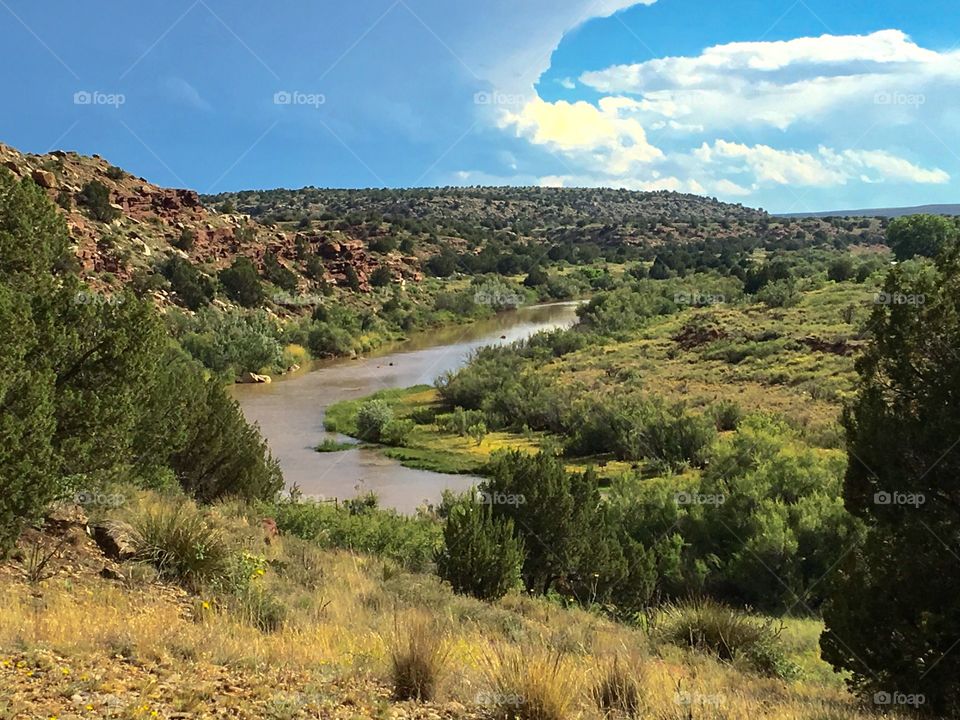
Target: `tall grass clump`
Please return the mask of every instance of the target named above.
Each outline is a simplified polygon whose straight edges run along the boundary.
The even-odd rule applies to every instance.
[[[488,696],[492,716],[500,720],[566,720],[571,717],[580,691],[577,675],[563,653],[521,646],[498,652],[496,658],[489,660],[489,674],[493,690]]]
[[[403,624],[397,623],[389,652],[394,697],[398,700],[408,700],[429,701],[434,699],[445,669],[448,657],[447,648],[442,630],[426,616],[415,616]]]
[[[161,578],[178,582],[193,590],[198,590],[206,584],[222,577],[227,572],[229,552],[221,532],[215,528],[211,527],[194,505],[185,502],[174,506],[160,506],[145,509],[133,519],[133,542],[136,548],[136,557],[141,561],[150,563],[156,568]]]
[[[779,640],[781,629],[771,621],[757,618],[708,598],[704,598],[667,606],[660,614],[656,621],[655,633],[660,640],[711,654],[721,660],[731,662],[737,661],[745,663],[752,669],[763,674],[780,677],[790,677],[796,674],[796,667],[788,661]]]
[[[625,661],[618,655],[601,666],[599,678],[591,690],[591,696],[599,710],[607,717],[622,718],[640,718],[644,709],[642,689],[642,666]]]

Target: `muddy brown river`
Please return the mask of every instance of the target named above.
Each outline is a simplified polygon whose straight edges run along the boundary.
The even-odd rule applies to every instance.
[[[335,453],[318,453],[313,449],[324,437],[345,438],[324,431],[325,408],[340,401],[362,397],[384,389],[431,383],[441,374],[462,366],[473,351],[481,346],[516,341],[543,330],[570,326],[576,322],[576,302],[532,306],[500,314],[486,321],[417,335],[407,341],[361,359],[340,359],[315,362],[311,367],[265,385],[236,385],[231,390],[249,420],[258,424],[283,472],[287,488],[297,485],[304,494],[318,499],[349,498],[363,492],[376,491],[382,506],[409,513],[425,502],[436,503],[445,489],[465,490],[479,482],[474,476],[452,475],[407,468],[375,451],[357,448]]]

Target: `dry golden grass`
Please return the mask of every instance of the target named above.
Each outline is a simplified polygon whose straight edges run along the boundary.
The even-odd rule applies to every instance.
[[[274,632],[262,632],[210,595],[192,595],[177,587],[151,582],[150,575],[122,582],[104,580],[92,573],[71,578],[64,571],[36,587],[0,570],[4,601],[0,606],[0,685],[20,700],[22,717],[51,717],[73,712],[78,717],[150,717],[150,713],[110,714],[104,698],[118,697],[135,710],[135,699],[153,694],[148,707],[160,717],[216,700],[232,686],[243,687],[257,705],[237,717],[275,717],[261,708],[279,696],[296,695],[281,717],[374,717],[391,702],[397,666],[416,656],[429,671],[409,673],[422,696],[434,695],[445,717],[473,717],[485,708],[530,719],[599,718],[609,706],[633,707],[634,683],[646,717],[653,720],[770,719],[794,720],[863,719],[851,698],[815,655],[816,623],[798,620],[790,626],[790,652],[803,654],[804,678],[789,683],[746,673],[697,651],[653,643],[648,634],[579,609],[564,609],[545,600],[514,594],[492,604],[454,595],[433,576],[405,574],[392,563],[342,552],[321,551],[291,537],[266,545],[242,506],[227,505],[212,508],[210,519],[234,545],[274,559],[259,581],[286,606],[286,622]],[[95,710],[78,712],[71,699],[80,694]],[[31,663],[33,656],[55,658],[45,670]],[[604,682],[606,699],[598,709],[593,692]],[[0,718],[15,717],[13,711],[0,700]],[[435,682],[439,666],[446,669],[446,680]],[[436,627],[444,627],[442,644]]]

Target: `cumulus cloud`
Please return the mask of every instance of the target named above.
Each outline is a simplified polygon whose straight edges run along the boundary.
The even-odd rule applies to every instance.
[[[941,169],[926,169],[885,151],[877,150],[849,150],[839,151],[821,146],[816,153],[791,150],[781,150],[765,145],[749,145],[719,140],[711,145],[705,143],[693,152],[693,157],[705,166],[716,166],[729,172],[738,173],[749,172],[757,183],[804,186],[838,186],[856,180],[878,183],[892,181],[931,184],[949,183],[950,175]]]
[[[501,119],[501,127],[513,127],[518,136],[525,137],[535,144],[544,145],[580,160],[587,155],[599,163],[603,170],[613,175],[623,175],[641,166],[663,158],[663,152],[648,141],[644,127],[635,119],[622,117],[621,112],[624,106],[617,98],[606,98],[600,101],[599,107],[583,101],[574,102],[560,101],[551,103],[537,97],[517,112],[505,112]]]
[[[807,37],[775,42],[737,42],[709,47],[696,57],[667,57],[583,73],[579,81],[600,92],[641,97],[633,107],[639,113],[679,120],[692,117],[713,127],[751,124],[768,125],[784,130],[800,120],[814,120],[832,111],[848,110],[857,105],[886,105],[888,110],[921,104],[929,87],[960,83],[960,51],[941,53],[920,47],[900,30],[885,30],[865,35]],[[887,117],[895,121],[905,113],[887,112]]]

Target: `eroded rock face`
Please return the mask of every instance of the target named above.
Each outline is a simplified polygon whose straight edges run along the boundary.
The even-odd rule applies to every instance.
[[[136,555],[135,536],[135,531],[132,526],[124,522],[116,520],[108,520],[90,527],[91,535],[103,554],[110,559],[121,561],[131,559]]]
[[[100,156],[84,156],[70,152],[55,151],[46,155],[26,155],[0,143],[0,165],[20,177],[31,177],[63,211],[82,277],[96,290],[113,292],[132,280],[136,268],[148,269],[154,264],[137,258],[161,258],[176,254],[213,271],[227,267],[239,256],[247,257],[262,271],[267,253],[273,254],[282,265],[296,274],[305,293],[317,279],[332,285],[346,286],[352,273],[359,279],[359,291],[370,291],[368,279],[381,262],[389,267],[396,282],[422,280],[417,258],[396,256],[376,261],[368,255],[364,241],[337,233],[336,239],[325,233],[284,232],[270,229],[243,215],[218,213],[204,207],[196,190],[163,188],[118,170]],[[110,205],[120,212],[118,218],[107,224],[93,219],[78,201],[79,192],[93,180],[108,188]],[[303,253],[322,257],[325,271],[322,278],[304,277]],[[176,302],[176,295],[165,295],[158,301],[161,305]],[[178,241],[186,234],[193,238],[186,250]]]

